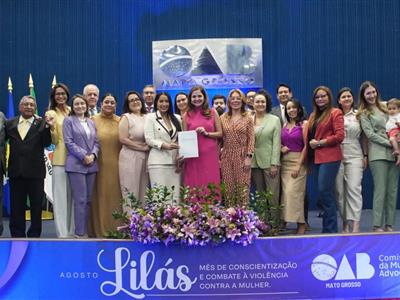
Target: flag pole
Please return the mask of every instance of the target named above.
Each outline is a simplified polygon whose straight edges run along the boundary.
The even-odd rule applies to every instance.
[[[56,76],[55,74],[52,81],[52,86],[50,87],[54,88],[54,87],[57,83]]]
[[[29,89],[35,88],[34,87],[34,83],[33,82],[32,75],[33,74],[29,73],[29,77],[28,84]]]
[[[13,91],[13,87],[12,82],[10,76],[8,79],[8,91],[11,92]]]

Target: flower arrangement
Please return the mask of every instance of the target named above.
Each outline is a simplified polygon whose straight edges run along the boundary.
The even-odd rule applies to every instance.
[[[254,242],[257,237],[270,229],[268,225],[259,219],[256,213],[243,207],[234,207],[226,208],[221,205],[215,187],[210,185],[206,190],[195,190],[182,187],[181,194],[181,202],[177,203],[172,200],[173,191],[165,187],[157,187],[150,189],[147,193],[147,203],[145,207],[140,207],[132,194],[125,200],[129,200],[130,204],[131,215],[120,213],[117,217],[125,217],[125,225],[118,228],[123,237],[131,238],[135,241],[146,243],[156,243],[161,242],[167,245],[174,243],[203,246],[209,244],[215,244],[229,242],[246,246]]]

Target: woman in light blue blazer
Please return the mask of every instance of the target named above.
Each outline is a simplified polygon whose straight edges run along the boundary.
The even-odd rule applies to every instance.
[[[172,196],[175,201],[179,200],[181,177],[177,169],[176,165],[179,147],[177,142],[178,132],[182,130],[180,116],[173,114],[173,109],[171,97],[168,93],[163,92],[156,95],[154,106],[155,112],[147,115],[146,118],[144,132],[146,142],[151,148],[148,159],[148,167],[151,186],[165,186],[169,188],[173,187],[174,191]]]
[[[68,152],[65,165],[65,171],[67,172],[70,182],[72,197],[74,205],[75,233],[75,238],[87,238],[87,225],[88,215],[90,208],[90,203],[95,179],[98,168],[96,160],[99,150],[99,145],[96,133],[95,123],[89,118],[88,109],[88,104],[86,98],[82,95],[77,94],[72,99],[72,109],[69,117],[64,120],[63,129],[64,140]]]
[[[370,81],[366,81],[361,84],[359,95],[359,109],[357,114],[360,119],[362,129],[368,140],[368,160],[374,182],[373,203],[373,232],[393,231],[395,220],[396,204],[398,187],[399,169],[396,165],[392,147],[386,132],[386,123],[388,119],[387,109],[381,101],[380,94],[375,84]]]

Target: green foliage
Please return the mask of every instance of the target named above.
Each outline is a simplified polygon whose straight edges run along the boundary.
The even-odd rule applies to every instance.
[[[250,195],[250,206],[257,214],[262,221],[267,224],[271,225],[271,229],[268,233],[268,235],[278,235],[281,224],[281,213],[283,206],[281,205],[274,205],[270,202],[272,202],[273,193],[270,191],[261,191],[263,192],[256,191],[255,193]]]

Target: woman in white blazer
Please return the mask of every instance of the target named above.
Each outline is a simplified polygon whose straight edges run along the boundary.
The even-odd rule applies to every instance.
[[[168,93],[162,92],[156,95],[154,106],[155,112],[147,115],[145,123],[145,138],[146,142],[151,148],[148,159],[148,167],[151,186],[165,186],[170,188],[174,187],[173,199],[179,201],[180,185],[181,177],[176,168],[176,162],[178,155],[178,145],[177,140],[178,132],[182,130],[180,116],[173,114],[171,97]]]

